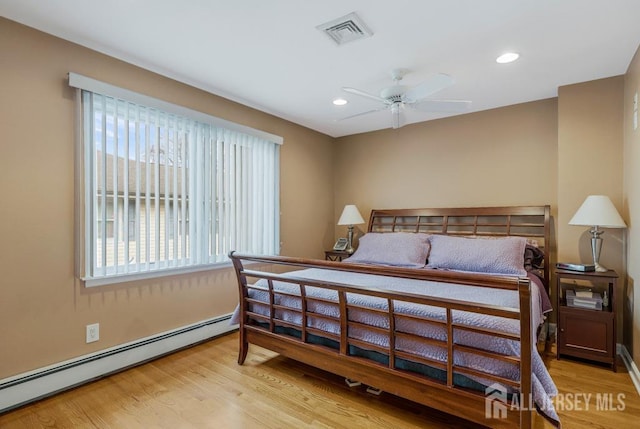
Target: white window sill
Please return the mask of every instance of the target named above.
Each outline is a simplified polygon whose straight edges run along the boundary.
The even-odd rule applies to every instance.
[[[230,268],[234,266],[230,260],[223,262],[194,266],[175,268],[171,268],[148,272],[141,272],[115,275],[104,277],[99,277],[93,278],[89,277],[81,278],[85,287],[95,287],[122,283],[170,276],[191,273]]]

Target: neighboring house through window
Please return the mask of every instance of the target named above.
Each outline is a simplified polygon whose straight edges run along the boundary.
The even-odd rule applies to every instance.
[[[79,232],[83,273],[79,273],[89,286],[187,271],[206,269],[227,261],[230,250],[262,254],[279,254],[279,150],[281,138],[122,89],[75,74],[70,74],[70,85],[79,89],[80,118],[82,140],[78,149],[82,177],[78,176],[82,214],[85,223]]]

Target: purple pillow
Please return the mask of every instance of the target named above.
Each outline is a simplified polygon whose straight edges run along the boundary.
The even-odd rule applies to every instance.
[[[352,256],[345,260],[345,262],[359,263],[420,268],[424,267],[429,253],[429,235],[422,233],[404,233],[368,233],[361,237],[359,242],[359,246]]]
[[[429,256],[428,267],[433,268],[457,270],[495,274],[507,274],[521,276],[527,276],[524,267],[524,251],[527,243],[524,237],[508,237],[497,239],[467,238],[442,235],[431,235],[429,239],[431,246],[431,250]]]

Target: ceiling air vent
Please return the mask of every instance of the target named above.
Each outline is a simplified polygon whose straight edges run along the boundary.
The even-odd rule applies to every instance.
[[[337,45],[341,45],[353,41],[366,38],[371,37],[373,34],[355,12],[354,12],[347,15],[318,26],[316,28],[322,31],[330,37]]]

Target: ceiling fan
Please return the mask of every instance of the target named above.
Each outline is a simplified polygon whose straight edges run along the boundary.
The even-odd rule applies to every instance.
[[[394,129],[403,126],[402,112],[406,106],[420,111],[453,113],[466,111],[471,106],[471,101],[461,100],[446,100],[428,99],[427,97],[452,85],[454,81],[452,77],[443,73],[434,74],[420,84],[410,88],[399,83],[409,71],[405,69],[393,69],[391,73],[393,85],[382,89],[379,96],[350,87],[342,87],[345,92],[375,100],[384,104],[382,107],[353,115],[340,119],[344,120],[384,110],[390,110],[392,114],[392,125]]]

